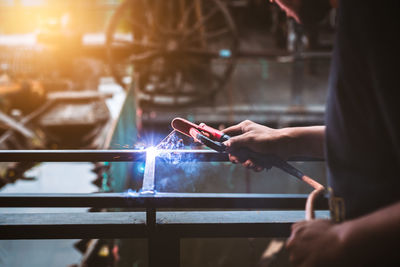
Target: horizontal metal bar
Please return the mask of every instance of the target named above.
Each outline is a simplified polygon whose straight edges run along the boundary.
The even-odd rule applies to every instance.
[[[77,193],[71,194],[20,194],[16,193],[12,194],[0,194],[0,207],[76,207],[123,208],[162,208],[179,209],[184,208],[199,209],[203,208],[212,209],[279,209],[304,210],[306,201],[308,195],[304,194],[254,194],[210,193],[157,193],[153,195],[150,194],[130,193],[109,193],[81,194]],[[320,198],[315,205],[316,209],[328,209],[328,203],[326,198]]]
[[[259,123],[266,124],[280,121],[291,122],[310,122],[315,123],[319,122],[323,124],[324,121],[325,105],[302,105],[298,106],[290,105],[283,105],[265,104],[259,105],[255,104],[253,105],[245,105],[225,106],[223,105],[215,107],[193,107],[180,111],[181,118],[182,117],[192,116],[194,121],[201,122],[205,122],[218,125],[222,123],[224,124],[228,121],[231,123],[238,123],[244,120],[249,119]],[[146,122],[162,124],[170,123],[176,116],[176,111],[171,107],[163,107],[162,112],[158,112],[156,117],[152,116],[152,109],[143,110],[142,120]]]
[[[236,55],[240,57],[261,58],[265,58],[271,60],[275,60],[279,62],[292,62],[297,59],[329,59],[333,56],[331,51],[307,51],[296,54],[283,53],[278,51],[268,50],[253,51],[249,50],[246,51],[244,50],[240,51],[238,51],[238,55]]]
[[[145,161],[146,155],[146,150],[0,150],[0,162],[126,162]],[[194,161],[203,162],[225,162],[229,161],[227,153],[221,153],[211,150],[204,150],[157,150],[158,155],[156,159],[172,159],[174,156],[179,157],[179,162],[190,162]],[[289,161],[321,161],[321,159],[311,158],[294,158]]]
[[[5,214],[0,217],[0,239],[65,239],[88,238],[143,238],[148,237],[151,230],[146,226],[145,221],[146,216],[144,212],[101,212],[99,213],[39,213],[17,214]],[[155,233],[161,236],[173,236],[177,238],[212,237],[285,237],[290,234],[290,224],[304,219],[304,211],[214,211],[212,212],[157,212],[157,221]],[[328,212],[317,212],[317,217],[329,218]]]
[[[37,162],[104,162],[102,161],[111,162],[120,162],[141,161],[145,161],[146,154],[146,150],[0,150],[0,162],[22,162],[26,161]],[[211,162],[228,161],[228,156],[224,153],[220,153],[210,150],[159,150],[158,158],[169,158],[179,154],[179,160],[183,162],[188,161],[198,161]]]

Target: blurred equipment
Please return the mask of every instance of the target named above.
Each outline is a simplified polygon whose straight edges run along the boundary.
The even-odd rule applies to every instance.
[[[38,119],[38,125],[43,130],[46,135],[48,142],[58,147],[71,148],[94,147],[92,144],[104,128],[105,124],[109,121],[110,117],[109,111],[104,101],[106,97],[113,96],[108,94],[102,94],[95,91],[82,91],[78,92],[69,91],[49,94],[48,99],[54,103],[43,116]]]
[[[127,0],[121,4],[112,17],[107,30],[107,39],[106,44],[112,73],[116,81],[123,87],[129,86],[133,81],[132,77],[137,76],[136,84],[138,101],[149,105],[170,106],[182,106],[202,102],[208,102],[222,89],[232,73],[234,67],[238,43],[237,31],[232,17],[224,4],[219,0],[172,0],[168,1],[146,0]]]
[[[26,125],[29,120],[25,118],[19,121],[17,121],[12,117],[0,112],[0,149],[43,149],[43,141],[38,134]],[[33,180],[34,178],[25,176],[24,172],[36,164],[33,162],[12,162],[10,163],[0,163],[0,188],[9,183],[13,183],[20,179],[23,180]]]

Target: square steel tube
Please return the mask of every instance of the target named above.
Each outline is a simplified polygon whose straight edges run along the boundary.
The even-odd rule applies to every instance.
[[[304,219],[304,211],[199,211],[195,212],[181,211],[177,212],[158,212],[158,216],[156,221],[157,229],[149,227],[146,223],[146,212],[115,212],[75,213],[45,213],[5,214],[0,217],[0,239],[47,239],[104,238],[151,238],[155,235],[167,240],[180,238],[213,237],[287,237],[290,233],[290,226],[295,222]],[[329,218],[329,213],[325,211],[318,211],[316,215],[320,218]],[[158,256],[156,250],[154,257]]]
[[[158,192],[152,195],[145,195],[138,193],[106,193],[84,194],[72,193],[74,194],[41,194],[37,193],[25,194],[27,193],[0,194],[0,207],[86,207],[109,208],[145,208],[192,209],[270,209],[293,210],[303,210],[305,206],[307,194],[265,194],[211,193],[160,193]],[[328,203],[326,198],[320,198],[316,204],[316,209],[328,209]]]
[[[145,161],[146,157],[146,150],[122,150],[117,150],[0,150],[0,162],[128,162]],[[203,150],[161,150],[157,157],[158,159],[163,158],[163,154],[179,155],[179,159],[183,162],[191,161],[208,162],[225,162],[229,161],[227,153],[221,153],[211,150]],[[321,161],[321,159],[313,158],[302,158],[293,158],[289,161]]]
[[[146,150],[0,150],[0,162],[129,162],[146,161]],[[167,153],[170,155],[179,154],[179,158],[182,162],[189,161],[214,162],[221,162],[228,161],[228,155],[225,153],[220,153],[210,150],[161,150],[157,158],[163,158],[163,153]]]

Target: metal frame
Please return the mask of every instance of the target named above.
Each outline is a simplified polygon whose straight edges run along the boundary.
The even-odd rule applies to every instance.
[[[67,238],[148,238],[149,266],[180,266],[180,239],[198,237],[285,237],[289,235],[291,223],[304,219],[304,211],[307,195],[303,194],[220,194],[198,193],[163,193],[155,191],[155,177],[156,159],[163,159],[165,154],[179,155],[181,161],[221,162],[228,161],[227,154],[206,150],[162,150],[154,154],[155,150],[2,150],[0,154],[0,162],[20,161],[25,162],[91,162],[106,161],[111,162],[146,161],[142,190],[138,192],[82,194],[0,194],[0,207],[85,207],[108,208],[128,208],[135,211],[123,212],[64,213],[32,213],[4,214],[0,215],[0,239],[44,239]],[[326,197],[316,202],[316,208],[322,210],[317,212],[317,216],[328,218]],[[257,209],[257,211],[250,211],[246,209]],[[316,159],[300,159],[303,161]]]

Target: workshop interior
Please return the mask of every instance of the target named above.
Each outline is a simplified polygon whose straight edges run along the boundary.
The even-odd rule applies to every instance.
[[[0,0],[0,266],[59,266],[78,267],[231,266],[290,266],[284,247],[292,223],[308,218],[330,218],[325,188],[326,180],[324,159],[304,158],[283,159],[242,151],[256,159],[267,170],[254,172],[229,161],[223,142],[229,139],[221,130],[247,119],[274,128],[297,126],[323,125],[336,18],[334,7],[317,25],[305,27],[286,15],[274,2],[263,0]]]

